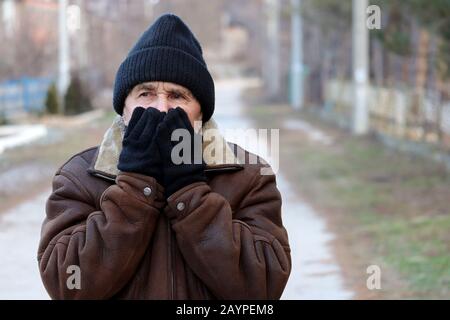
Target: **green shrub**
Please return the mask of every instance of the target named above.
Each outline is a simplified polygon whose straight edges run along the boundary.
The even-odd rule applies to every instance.
[[[9,124],[9,123],[4,113],[0,110],[0,125],[5,125]]]
[[[57,89],[54,83],[48,89],[45,104],[46,108],[46,112],[49,114],[57,114],[59,111],[58,96]]]
[[[74,115],[82,113],[87,111],[92,110],[92,106],[89,95],[85,91],[82,85],[81,81],[79,77],[75,75],[76,76],[72,76],[71,82],[67,90],[66,94],[64,98],[65,104],[65,115]]]

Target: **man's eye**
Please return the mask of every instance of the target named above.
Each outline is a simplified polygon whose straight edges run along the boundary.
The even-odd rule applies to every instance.
[[[150,92],[143,92],[139,94],[139,97],[148,97],[152,95],[152,93]]]
[[[172,95],[171,93],[171,98],[174,99],[179,99],[183,98],[183,95],[177,93],[173,93]]]

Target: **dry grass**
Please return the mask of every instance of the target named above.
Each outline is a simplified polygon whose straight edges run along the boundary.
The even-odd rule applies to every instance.
[[[348,284],[358,292],[358,298],[429,298],[446,299],[450,298],[450,209],[448,204],[450,197],[450,178],[444,168],[430,161],[386,148],[373,137],[358,138],[322,121],[307,112],[297,113],[282,105],[264,105],[253,102],[255,106],[248,110],[248,114],[263,128],[280,128],[280,168],[302,196],[327,217],[330,227],[339,235],[335,247]],[[332,147],[311,142],[301,131],[283,129],[283,121],[297,118],[305,120],[336,138]],[[377,263],[382,269],[382,291],[369,291],[366,287],[366,267]]]

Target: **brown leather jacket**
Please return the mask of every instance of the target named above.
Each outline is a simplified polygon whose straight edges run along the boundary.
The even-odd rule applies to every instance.
[[[57,171],[53,181],[53,190],[46,205],[46,217],[43,223],[38,253],[39,266],[43,282],[50,296],[57,299],[279,299],[290,275],[291,261],[287,234],[281,220],[281,198],[274,175],[261,175],[259,171],[264,164],[241,164],[249,154],[241,149],[233,150],[234,162],[230,163],[206,159],[208,183],[194,183],[180,190],[167,199],[163,197],[162,187],[150,176],[116,171],[117,160],[120,153],[123,130],[116,120],[100,146],[86,150],[74,156]],[[68,289],[67,282],[72,265],[79,267],[81,288]],[[234,145],[225,143],[222,150],[227,156]],[[214,121],[210,120],[210,126],[215,127]]]

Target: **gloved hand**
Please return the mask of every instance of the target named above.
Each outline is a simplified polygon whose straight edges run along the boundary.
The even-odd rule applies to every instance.
[[[118,170],[125,172],[132,172],[154,177],[161,185],[163,181],[162,172],[162,160],[156,142],[156,128],[166,114],[154,108],[149,108],[145,109],[141,107],[136,107],[133,113],[123,139],[123,148],[119,157]]]
[[[206,181],[206,177],[204,173],[205,165],[203,161],[201,144],[199,147],[200,154],[194,157],[194,141],[201,142],[201,137],[194,130],[185,111],[181,107],[169,110],[163,120],[158,126],[156,135],[158,148],[163,162],[163,182],[166,197],[168,197],[180,189],[195,182]],[[178,164],[174,163],[171,156],[173,148],[179,143],[190,147],[190,153],[188,163],[182,163]],[[186,129],[189,133],[189,137],[187,142],[181,141],[171,141],[172,132],[177,129]],[[199,140],[194,140],[195,135]],[[182,139],[186,139],[184,135]]]

